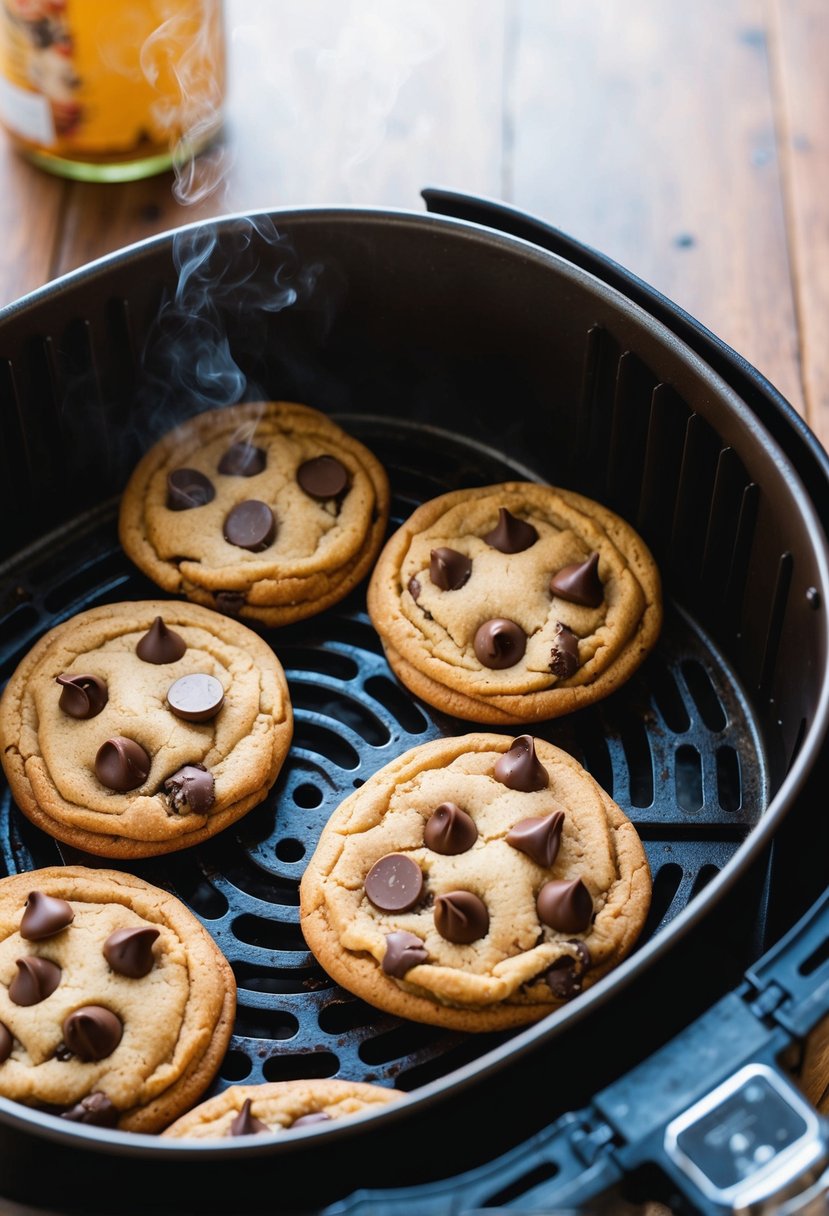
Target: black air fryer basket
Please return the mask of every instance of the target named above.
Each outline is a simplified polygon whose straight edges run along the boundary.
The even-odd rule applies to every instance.
[[[298,883],[325,819],[341,799],[402,751],[436,737],[478,729],[417,702],[392,676],[366,613],[363,586],[342,603],[299,625],[262,632],[286,668],[296,717],[291,755],[265,803],[206,845],[124,867],[183,898],[211,932],[236,972],[240,1004],[231,1046],[211,1093],[237,1082],[335,1076],[400,1087],[410,1098],[388,1110],[294,1133],[196,1144],[85,1127],[0,1099],[0,1195],[63,1213],[224,1212],[316,1212],[364,1188],[432,1186],[402,1201],[401,1211],[553,1210],[545,1187],[568,1170],[537,1138],[551,1125],[573,1129],[576,1112],[711,1010],[812,904],[824,887],[827,700],[827,543],[829,467],[821,447],[791,408],[757,372],[680,310],[617,266],[531,218],[485,202],[427,191],[431,215],[382,210],[310,209],[231,217],[152,239],[71,274],[0,312],[0,664],[4,681],[33,642],[53,625],[95,604],[161,595],[121,552],[116,533],[117,499],[138,456],[177,420],[237,399],[294,399],[328,412],[376,452],[390,473],[393,529],[422,501],[449,490],[514,478],[547,481],[595,497],[628,519],[646,539],[662,570],[666,601],[665,628],[655,652],[625,687],[599,705],[532,729],[581,761],[635,822],[655,879],[650,919],[632,957],[560,1012],[521,1033],[455,1035],[381,1014],[334,986],[306,949],[298,924]],[[7,874],[60,863],[112,864],[58,845],[19,814],[3,787],[0,845]],[[706,1053],[694,1048],[692,1097],[706,1085]],[[598,1152],[583,1146],[570,1173],[591,1175]],[[398,1210],[390,1196],[359,1211]]]

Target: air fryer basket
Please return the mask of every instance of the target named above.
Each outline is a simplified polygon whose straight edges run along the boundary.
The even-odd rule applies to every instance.
[[[815,898],[825,827],[814,811],[826,730],[826,543],[821,514],[785,449],[736,391],[679,337],[625,295],[552,252],[477,224],[404,212],[310,209],[224,219],[151,240],[68,276],[0,313],[0,672],[4,681],[33,641],[52,625],[96,603],[160,595],[120,552],[115,525],[119,493],[139,453],[181,417],[239,397],[302,400],[330,413],[374,450],[390,472],[395,528],[419,502],[450,489],[518,477],[569,487],[601,500],[636,525],[656,555],[665,582],[666,624],[657,650],[626,687],[602,704],[532,729],[575,755],[632,817],[643,839],[655,879],[652,913],[634,956],[572,1004],[537,1026],[513,1035],[457,1036],[379,1014],[333,985],[306,950],[298,924],[298,882],[324,821],[341,799],[397,754],[430,738],[477,729],[416,702],[391,675],[365,611],[364,588],[316,618],[281,630],[260,629],[286,666],[297,721],[290,759],[268,799],[239,824],[203,846],[127,867],[180,896],[201,918],[232,964],[240,990],[235,1036],[213,1091],[238,1082],[335,1075],[400,1086],[410,1101],[327,1129],[198,1145],[81,1127],[0,1099],[0,1146],[8,1195],[25,1199],[44,1139],[59,1168],[38,1182],[44,1200],[107,1213],[126,1160],[152,1158],[147,1168],[133,1169],[118,1211],[140,1211],[169,1185],[203,1211],[268,1211],[276,1175],[283,1204],[313,1209],[356,1188],[445,1176],[497,1153],[573,1106],[701,1012]],[[103,863],[52,841],[20,815],[2,788],[0,845],[7,873],[63,862]],[[620,1037],[613,1028],[633,1010],[639,1033]]]

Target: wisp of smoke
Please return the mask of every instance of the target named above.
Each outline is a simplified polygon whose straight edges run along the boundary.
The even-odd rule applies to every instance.
[[[235,217],[231,222],[196,224],[173,233],[172,254],[177,277],[174,293],[162,302],[142,354],[142,419],[157,434],[177,421],[206,409],[229,405],[261,395],[258,385],[251,383],[239,351],[232,349],[228,334],[240,335],[245,352],[260,352],[266,340],[267,318],[298,303],[307,304],[313,295],[321,267],[299,262],[290,241],[279,233],[268,215]]]

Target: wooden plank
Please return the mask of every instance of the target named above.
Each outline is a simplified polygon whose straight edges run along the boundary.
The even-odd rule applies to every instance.
[[[767,49],[765,0],[700,0],[693,4],[665,4],[663,0],[635,0],[620,6],[608,0],[582,0],[577,4],[550,4],[543,0],[516,0],[519,21],[514,74],[509,95],[514,142],[507,165],[513,201],[622,263],[677,302],[761,370],[802,413],[796,318],[790,274]]]
[[[55,246],[60,234],[61,218],[66,192],[65,183],[36,169],[18,155],[7,138],[0,132],[0,229],[4,233],[0,245],[0,306],[10,303],[50,279]]]
[[[827,219],[827,195],[829,191],[829,138],[824,117],[829,109],[829,10],[824,0],[770,0],[774,26],[775,65],[779,104],[781,153],[788,183],[789,237],[796,286],[807,419],[824,446],[829,446],[829,349],[826,338],[829,327],[829,223]]]
[[[506,0],[452,0],[406,0],[395,5],[316,0],[228,0],[229,74],[226,151],[217,154],[212,193],[196,202],[184,184],[184,203],[174,198],[172,176],[119,186],[72,185],[64,238],[55,271],[62,272],[147,235],[210,216],[244,210],[307,205],[380,205],[422,210],[420,190],[427,185],[440,185],[487,194],[498,193],[501,179],[502,66]],[[196,168],[212,170],[207,157]]]

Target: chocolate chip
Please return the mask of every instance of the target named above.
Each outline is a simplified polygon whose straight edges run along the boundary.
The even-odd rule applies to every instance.
[[[8,996],[13,1003],[20,1006],[31,1006],[39,1003],[53,993],[60,983],[62,972],[59,966],[47,959],[36,956],[27,956],[16,961],[18,970],[9,985]]]
[[[122,1021],[109,1009],[96,1005],[89,1005],[78,1008],[67,1016],[63,1022],[64,1041],[71,1051],[83,1062],[97,1061],[108,1057],[120,1043],[123,1032]]]
[[[190,811],[197,814],[203,814],[210,810],[215,801],[215,783],[213,775],[202,764],[185,765],[164,782],[163,790],[167,794],[171,809],[180,814],[185,807]]]
[[[552,867],[559,851],[565,812],[557,811],[545,817],[536,818],[532,817],[520,821],[507,833],[506,840],[509,845],[525,854],[538,865],[547,868]]]
[[[591,922],[593,911],[593,901],[581,877],[570,881],[564,880],[551,880],[544,884],[540,890],[536,902],[537,913],[542,923],[557,931],[575,933],[582,932],[588,928]]]
[[[475,822],[469,814],[453,802],[446,802],[439,805],[430,816],[424,827],[424,843],[433,851],[442,855],[458,855],[471,849],[478,837],[478,832]]]
[[[430,556],[430,579],[433,584],[444,591],[457,590],[464,586],[472,573],[472,562],[470,558],[450,548],[444,548],[431,549]]]
[[[305,1126],[331,1121],[331,1116],[323,1111],[315,1111],[301,1116],[294,1120],[287,1130],[291,1130],[298,1127]]]
[[[457,890],[436,897],[434,907],[434,920],[437,931],[445,940],[458,944],[469,944],[485,936],[489,928],[489,914],[485,903],[474,893],[464,890]]]
[[[416,577],[412,577],[409,581],[408,586],[409,593],[416,602],[421,592],[421,585],[419,581]]]
[[[9,1057],[13,1048],[13,1036],[4,1023],[0,1022],[0,1063],[5,1062]]]
[[[419,866],[410,858],[402,854],[392,853],[381,858],[370,868],[365,881],[365,891],[369,900],[378,910],[388,912],[404,912],[412,908],[421,897],[423,886],[423,875]]]
[[[56,677],[56,682],[63,686],[58,703],[62,712],[75,719],[91,719],[101,712],[108,700],[108,692],[106,682],[93,675],[63,675]]]
[[[169,473],[167,479],[167,508],[174,511],[193,509],[209,503],[215,496],[216,491],[210,479],[198,470],[187,468],[179,468]]]
[[[141,786],[148,776],[151,766],[151,760],[144,748],[134,740],[121,736],[116,736],[104,742],[97,751],[95,762],[95,773],[102,785],[117,792],[126,792]]]
[[[226,615],[234,617],[240,615],[241,610],[246,602],[246,597],[244,593],[238,591],[222,590],[215,593],[214,599],[217,610]]]
[[[494,768],[494,778],[509,788],[522,792],[532,792],[547,788],[549,784],[549,776],[546,769],[536,755],[534,739],[529,735],[523,735],[516,738],[509,749],[497,761]]]
[[[218,472],[223,475],[249,477],[259,474],[266,468],[267,456],[264,450],[248,442],[236,442],[223,455],[218,466]]]
[[[395,931],[386,935],[386,950],[381,964],[384,973],[395,978],[403,978],[412,967],[425,963],[428,959],[428,953],[421,939],[415,935],[406,931]]]
[[[276,520],[269,506],[258,500],[246,500],[233,507],[224,521],[223,536],[228,543],[252,552],[261,552],[269,546],[275,537],[277,529]]]
[[[70,904],[64,899],[49,896],[39,891],[32,891],[28,897],[19,930],[22,937],[31,941],[35,941],[50,937],[68,926],[73,921],[75,913]]]
[[[194,673],[180,678],[171,685],[166,694],[168,707],[178,717],[187,721],[199,723],[210,720],[217,715],[222,706],[224,698],[224,690],[220,681],[214,676],[204,673]]]
[[[585,944],[579,941],[572,941],[567,944],[576,948],[576,957],[562,956],[544,973],[544,978],[554,996],[563,1000],[569,999],[581,992],[585,973],[590,967],[592,961],[589,950]]]
[[[578,637],[565,625],[558,623],[552,649],[550,667],[551,672],[561,679],[568,679],[578,668],[579,664]]]
[[[484,536],[484,540],[492,547],[506,554],[514,554],[525,550],[532,546],[538,539],[538,533],[533,525],[512,515],[508,509],[501,507],[499,511],[499,520],[494,530]]]
[[[476,656],[483,666],[492,669],[503,669],[511,667],[518,663],[525,654],[527,637],[522,628],[513,621],[505,618],[495,618],[482,623],[476,632],[474,640],[474,648]]]
[[[347,489],[349,482],[348,472],[339,460],[329,455],[322,456],[306,461],[297,469],[296,479],[301,489],[312,498],[322,501],[339,497]]]
[[[62,1041],[55,1049],[54,1057],[61,1062],[65,1062],[74,1058],[73,1054],[65,1044]]]
[[[567,601],[580,605],[594,608],[599,606],[604,598],[603,587],[598,575],[599,553],[594,551],[585,561],[565,566],[551,577],[549,588],[551,594]]]
[[[240,1110],[231,1123],[228,1130],[227,1135],[233,1137],[265,1133],[271,1130],[268,1125],[254,1117],[251,1113],[251,1099],[247,1098],[244,1102]]]
[[[141,660],[156,665],[161,665],[175,662],[183,656],[187,648],[186,643],[180,634],[168,628],[161,616],[157,616],[150,629],[139,641],[136,646],[136,653]]]
[[[93,1092],[85,1097],[78,1103],[61,1113],[60,1117],[71,1121],[93,1126],[112,1128],[116,1126],[119,1118],[120,1112],[106,1095],[100,1092]]]
[[[125,928],[113,931],[107,938],[103,947],[103,955],[114,972],[129,978],[142,978],[152,970],[155,962],[152,946],[161,933],[158,929],[149,926],[143,927]]]

